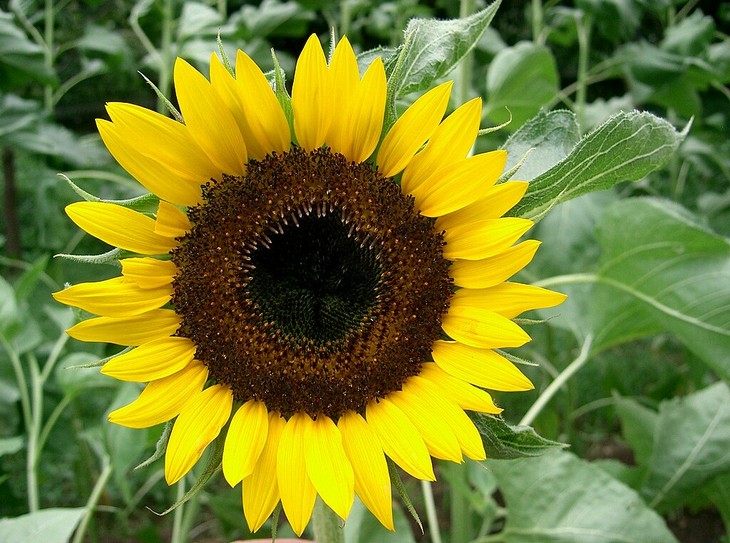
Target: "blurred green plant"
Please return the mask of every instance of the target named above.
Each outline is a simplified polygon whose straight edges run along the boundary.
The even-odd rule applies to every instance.
[[[458,103],[476,95],[485,96],[484,127],[509,123],[503,131],[485,131],[478,150],[503,146],[509,151],[513,177],[531,181],[531,188],[515,214],[541,219],[533,235],[545,244],[523,278],[571,294],[558,313],[539,313],[534,342],[513,354],[540,366],[525,368],[537,386],[534,395],[498,397],[508,414],[572,449],[515,460],[488,460],[486,464],[438,465],[439,484],[407,487],[417,511],[426,513],[425,536],[398,507],[395,534],[386,534],[358,503],[345,526],[347,542],[636,541],[726,541],[730,526],[729,401],[730,355],[730,90],[730,13],[722,6],[665,0],[603,0],[506,2],[501,5],[448,1],[424,5],[413,0],[324,2],[320,0],[208,1],[154,0],[108,3],[91,0],[11,0],[0,8],[0,135],[4,186],[0,305],[0,518],[0,540],[17,541],[31,533],[42,541],[142,541],[251,538],[241,522],[240,499],[215,477],[199,495],[160,520],[142,506],[162,511],[185,494],[186,488],[164,489],[157,464],[134,470],[158,436],[152,429],[144,442],[127,429],[106,424],[104,414],[136,396],[136,386],[100,378],[91,364],[114,353],[67,342],[64,332],[75,315],[52,304],[49,294],[67,280],[108,278],[113,271],[50,259],[55,253],[103,253],[103,245],[74,233],[60,209],[77,195],[55,175],[58,171],[104,198],[131,198],[139,194],[123,172],[111,164],[92,128],[107,99],[153,104],[156,96],[134,72],[138,69],[169,97],[171,68],[177,55],[205,67],[218,36],[229,56],[242,47],[264,68],[274,69],[269,49],[275,46],[282,69],[291,75],[295,52],[309,33],[348,35],[365,60],[380,53],[388,65],[391,122],[413,93],[448,76],[457,79]],[[504,425],[511,436],[534,435],[524,428],[483,420],[493,434]]]

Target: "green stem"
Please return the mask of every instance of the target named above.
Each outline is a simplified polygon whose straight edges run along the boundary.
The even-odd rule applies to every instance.
[[[579,49],[576,98],[575,103],[575,111],[579,128],[584,130],[584,112],[586,104],[586,99],[588,80],[588,63],[590,48],[590,38],[592,21],[589,15],[583,14],[576,19]]]
[[[466,463],[455,465],[451,470],[452,478],[458,479],[459,483],[451,485],[450,497],[451,543],[467,543],[472,540],[471,513],[469,502],[465,493],[459,487],[469,488],[467,465]]]
[[[473,72],[473,53],[469,52],[462,60],[459,67],[458,86],[458,103],[461,104],[465,103],[469,97]],[[475,8],[475,0],[460,0],[460,10],[459,14],[460,18],[465,18],[472,14]]]
[[[183,521],[185,506],[185,504],[181,504],[174,510],[172,534],[171,537],[171,543],[185,543],[187,538],[183,532]],[[186,493],[185,482],[184,478],[177,483],[176,490],[177,490],[175,503],[181,502]]]
[[[161,35],[161,42],[159,88],[162,94],[166,97],[170,95],[171,87],[172,43],[172,33],[174,17],[174,9],[173,0],[164,0],[163,15]],[[165,104],[162,100],[158,99],[158,104],[157,109],[159,113],[167,113],[167,108]]]
[[[314,539],[316,543],[344,543],[345,541],[343,526],[343,522],[332,509],[329,508],[322,500],[318,498],[313,512],[312,521],[312,526],[314,533]]]
[[[431,482],[421,480],[421,487],[424,500],[427,520],[431,535],[431,539],[432,543],[442,543],[440,531]]]
[[[543,15],[543,6],[541,0],[532,0],[532,38],[534,43],[538,44],[542,43]]]
[[[351,20],[351,9],[350,0],[344,0],[340,2],[340,21],[339,36],[340,38],[348,34]]]
[[[34,356],[28,356],[28,364],[30,371],[31,413],[31,423],[27,430],[28,437],[27,448],[27,461],[26,466],[28,482],[28,494],[30,512],[37,511],[40,507],[39,502],[37,472],[39,453],[39,436],[41,429],[41,418],[43,407],[43,385],[37,362]]]
[[[54,27],[55,25],[53,0],[46,0],[44,14],[44,41],[45,45],[44,52],[44,63],[49,73],[52,71],[54,62]],[[44,108],[46,113],[51,114],[53,106],[53,86],[47,83],[44,87]]]
[[[577,358],[566,367],[558,376],[542,393],[521,420],[519,425],[530,425],[561,387],[587,362],[593,340],[592,334],[589,334],[584,341],[582,348]]]
[[[109,457],[105,455],[103,459],[103,466],[102,471],[87,501],[86,508],[86,512],[76,532],[72,543],[82,543],[85,533],[102,492],[112,472],[112,468],[110,462]]]

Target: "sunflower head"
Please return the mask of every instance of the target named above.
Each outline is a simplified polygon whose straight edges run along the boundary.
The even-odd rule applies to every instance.
[[[416,100],[389,129],[383,130],[387,88],[383,62],[377,57],[361,75],[351,45],[343,37],[328,63],[317,38],[309,38],[297,62],[291,97],[292,123],[261,70],[239,50],[233,74],[213,55],[209,80],[180,58],[174,68],[175,87],[184,123],[131,104],[108,104],[109,120],[98,120],[101,137],[114,158],[160,201],[155,215],[146,215],[112,202],[84,202],[68,205],[68,216],[87,233],[123,250],[121,277],[76,285],[54,294],[57,300],[99,315],[69,328],[71,337],[134,347],[104,364],[102,372],[118,379],[147,383],[136,401],[109,414],[110,421],[139,429],[175,419],[165,455],[165,478],[171,485],[187,473],[214,439],[223,440],[222,473],[231,486],[242,485],[244,514],[252,531],[258,530],[280,501],[295,532],[301,534],[309,521],[317,495],[344,520],[356,495],[388,529],[393,529],[388,458],[417,479],[434,480],[432,457],[452,461],[486,458],[481,438],[465,411],[500,413],[484,388],[503,391],[531,389],[530,381],[495,349],[520,346],[531,339],[512,319],[524,311],[558,305],[565,296],[536,287],[506,281],[533,259],[538,243],[517,241],[533,224],[526,219],[502,217],[525,194],[526,182],[497,183],[506,162],[505,151],[469,155],[479,131],[481,100],[471,100],[445,117],[452,83],[440,84]]]

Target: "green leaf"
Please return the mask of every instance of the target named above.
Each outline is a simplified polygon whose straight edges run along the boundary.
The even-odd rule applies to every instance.
[[[590,192],[609,188],[620,182],[639,180],[649,173],[662,167],[674,153],[685,135],[676,131],[672,125],[665,120],[644,111],[617,114],[583,138],[566,158],[532,181],[524,198],[511,210],[510,215],[539,219],[557,204]]]
[[[581,460],[567,452],[556,452],[539,457],[504,461],[487,461],[496,478],[509,511],[504,531],[500,535],[500,541],[507,543],[572,543],[579,542],[604,543],[677,543],[675,539],[660,517],[644,503],[636,492],[613,478],[600,468]]]
[[[414,19],[409,22],[405,30],[403,44],[397,57],[393,60],[394,66],[388,85],[389,96],[394,100],[409,93],[422,91],[432,86],[435,82],[449,73],[458,63],[476,44],[495,15],[501,0],[497,0],[484,9],[468,17],[450,20]],[[389,109],[393,107],[392,100],[389,105]]]
[[[512,134],[503,147],[508,153],[508,159],[505,170],[512,168],[527,154],[527,158],[514,175],[515,179],[529,181],[546,171],[568,155],[581,138],[575,115],[571,111],[561,110],[556,111],[542,111]]]
[[[678,54],[684,57],[698,56],[705,53],[712,39],[715,29],[715,25],[713,19],[709,16],[705,16],[702,12],[698,10],[683,19],[677,24],[668,28],[665,36],[661,43],[661,48],[669,52]]]
[[[18,307],[15,293],[12,286],[0,275],[0,335],[4,336],[6,339],[10,339],[16,331],[15,326],[18,321]]]
[[[365,507],[360,500],[356,498],[348,515],[344,528],[344,540],[348,543],[416,543],[412,532],[411,525],[400,507],[395,502],[393,510],[395,530],[392,532],[384,529],[382,525]]]
[[[42,47],[27,38],[24,32],[14,25],[13,15],[0,9],[0,90],[8,90],[19,86],[31,79],[41,83],[56,83],[55,72],[46,65]]]
[[[14,454],[22,449],[24,445],[24,440],[22,436],[16,436],[10,437],[0,438],[0,456]]]
[[[591,322],[595,335],[594,348],[598,349],[664,331],[671,331],[691,350],[724,378],[730,378],[730,330],[727,325],[730,320],[730,241],[708,230],[683,208],[669,201],[650,198],[622,200],[605,211],[598,227],[598,240],[602,250],[601,264],[592,302]]]
[[[55,371],[56,381],[66,395],[72,396],[76,394],[92,388],[105,387],[111,387],[115,385],[115,381],[111,380],[100,373],[98,367],[83,367],[98,361],[99,357],[91,353],[81,352],[76,352],[65,356],[59,363]]]
[[[685,503],[688,497],[718,476],[730,470],[730,389],[726,383],[720,382],[691,395],[661,403],[654,439],[653,453],[649,462],[649,469],[641,487],[640,492],[652,507],[660,511],[668,511]]]
[[[202,35],[215,35],[223,22],[223,19],[217,10],[202,3],[196,2],[185,2],[182,9],[182,13],[179,19],[177,30],[178,43],[182,43],[189,39],[198,37]]]
[[[539,456],[553,449],[566,447],[567,445],[546,439],[536,433],[531,427],[523,426],[510,426],[502,418],[498,416],[475,413],[469,413],[482,438],[487,456],[491,459],[513,459],[523,457],[532,457]]]
[[[67,543],[85,512],[86,508],[48,508],[14,518],[0,519],[0,541],[19,543]]]
[[[637,464],[644,465],[648,463],[654,448],[654,436],[657,425],[658,416],[656,412],[642,405],[632,398],[616,398],[616,408],[621,424],[623,437],[633,450]]]
[[[505,123],[512,115],[512,128],[519,127],[536,114],[545,106],[551,102],[557,94],[559,78],[555,60],[548,47],[530,42],[520,42],[514,46],[503,49],[495,57],[489,67],[487,74],[486,86],[487,90],[486,117],[496,124]]]

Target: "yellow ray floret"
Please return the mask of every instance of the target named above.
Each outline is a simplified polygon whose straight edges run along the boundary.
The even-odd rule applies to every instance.
[[[89,319],[78,323],[66,331],[73,338],[82,341],[91,342],[112,343],[125,346],[137,346],[161,338],[170,336],[177,330],[180,320],[179,316],[172,310],[164,309],[155,309],[145,313],[129,317],[101,317]]]
[[[394,530],[392,507],[391,483],[385,456],[377,434],[357,412],[349,411],[342,415],[337,423],[341,433],[345,452],[351,463],[354,473],[354,489],[364,504],[387,529]]]
[[[162,286],[171,283],[178,270],[174,263],[168,260],[159,260],[155,258],[145,257],[137,257],[119,260],[122,267],[122,273],[125,281],[131,282],[143,289],[154,289]]]
[[[268,416],[268,430],[266,442],[252,473],[243,480],[242,487],[242,498],[244,514],[250,530],[255,533],[271,515],[279,500],[280,496],[277,475],[277,460],[280,442],[286,422],[277,412],[270,412]]]
[[[198,361],[194,360],[183,369],[169,376],[150,382],[135,401],[110,413],[109,421],[124,426],[134,428],[147,428],[170,420],[178,415],[185,404],[190,398],[201,391],[208,376],[207,366]]]
[[[458,260],[452,263],[448,270],[456,286],[476,289],[490,287],[505,281],[524,268],[533,258],[541,242],[534,240],[527,240],[494,255],[480,260]]]
[[[306,421],[307,415],[303,413],[296,413],[287,422],[282,434],[277,455],[276,473],[283,508],[294,532],[298,535],[302,534],[311,517],[316,497],[316,490],[309,477],[307,470],[305,452],[305,437],[307,425]]]
[[[320,414],[315,421],[306,414],[303,420],[305,427],[305,456],[308,475],[319,495],[326,504],[338,515],[344,520],[347,516],[354,500],[354,475],[353,470],[344,450],[340,431],[329,417]]]
[[[454,401],[463,409],[486,413],[498,414],[503,410],[495,406],[490,395],[485,391],[479,388],[475,387],[464,381],[450,375],[441,369],[434,363],[423,363],[421,372],[419,376],[429,381],[438,387],[444,395]]]
[[[222,462],[224,476],[230,485],[234,486],[252,473],[266,443],[269,431],[268,426],[269,416],[264,402],[249,400],[240,407],[232,418],[226,438]]]
[[[191,229],[191,224],[186,214],[176,206],[164,201],[160,201],[155,222],[155,232],[164,236],[174,238],[183,236]]]
[[[439,367],[451,375],[475,385],[493,390],[504,391],[519,391],[530,390],[534,387],[527,377],[513,364],[500,355],[489,349],[474,348],[455,341],[436,341],[433,346],[432,353],[433,359]]]
[[[418,430],[403,412],[397,406],[387,399],[381,399],[369,403],[366,408],[366,420],[378,436],[386,454],[405,471],[417,478],[431,481],[435,480],[431,459],[427,448]]]
[[[536,286],[517,283],[507,282],[483,289],[461,289],[454,294],[451,304],[461,307],[486,307],[508,319],[511,319],[526,311],[557,306],[566,299],[566,295]]]
[[[54,299],[64,304],[76,307],[95,314],[110,317],[125,317],[137,315],[159,308],[168,302],[172,294],[172,286],[168,283],[155,288],[143,289],[133,283],[125,282],[123,276],[98,282],[76,284],[53,294]]]
[[[69,205],[65,208],[66,212],[75,224],[91,235],[113,246],[140,254],[153,255],[167,253],[178,244],[174,239],[155,233],[155,221],[151,218],[125,207],[111,203],[99,202],[77,202]]]
[[[324,54],[318,39],[313,35],[307,41],[297,61],[293,83],[291,103],[294,114],[294,128],[299,145],[307,151],[320,147],[324,142],[328,132],[331,121],[331,110],[328,101],[330,97],[330,78]]]
[[[229,418],[233,400],[231,391],[227,386],[213,385],[192,397],[187,401],[175,422],[169,439],[165,456],[165,478],[168,484],[173,484],[182,478],[201,457],[205,449],[218,435]]]
[[[173,374],[185,368],[193,359],[196,347],[188,338],[172,336],[158,339],[145,343],[130,351],[115,357],[106,363],[101,369],[101,373],[120,380],[126,381],[147,382],[163,378]]]
[[[472,224],[456,226],[445,231],[444,236],[446,243],[443,253],[446,258],[453,259],[479,260],[491,256],[508,248],[534,224],[527,219],[509,217],[511,218],[491,219],[483,220]]]

